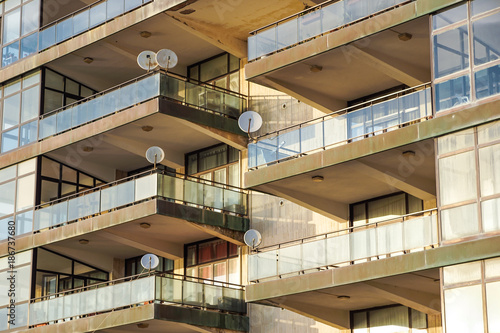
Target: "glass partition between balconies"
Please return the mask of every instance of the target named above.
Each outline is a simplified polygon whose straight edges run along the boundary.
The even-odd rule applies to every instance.
[[[217,211],[246,216],[248,195],[246,191],[238,188],[197,178],[173,173],[153,173],[150,172],[98,187],[94,189],[38,206],[35,212],[33,228],[33,232],[56,227],[88,217],[101,214],[151,198],[162,198],[182,204],[211,209]]]
[[[230,312],[242,315],[246,314],[246,304],[244,300],[244,290],[242,286],[210,280],[206,280],[170,274],[157,274],[145,276],[136,276],[68,291],[31,300],[29,307],[29,326],[33,327],[38,325],[55,323],[80,318],[85,315],[103,313],[129,307],[154,303],[159,304],[166,303],[179,306],[195,306],[210,310]]]
[[[82,33],[94,28],[154,0],[101,0],[80,9],[55,21],[41,28],[37,31],[3,48],[1,66],[7,66],[21,59],[42,51],[50,47],[72,38]],[[19,47],[20,42],[21,48]]]
[[[429,85],[423,85],[392,94],[378,99],[332,113],[323,117],[315,119],[258,137],[256,143],[248,144],[248,165],[250,169],[267,165],[282,160],[323,149],[334,147],[338,145],[357,141],[367,137],[383,133],[430,118],[433,114],[432,107],[431,90]]]
[[[256,253],[248,255],[248,271],[249,281],[253,282],[264,279],[311,270],[355,263],[356,261],[381,258],[396,254],[400,255],[410,251],[438,245],[438,234],[437,211],[434,209],[403,216],[397,219],[393,219],[351,228],[328,234],[320,235],[309,238],[261,249]]]
[[[251,32],[252,36],[248,38],[248,57],[249,61],[268,55],[296,44],[302,42],[352,23],[372,16],[413,0],[331,0],[281,20],[272,24]]]
[[[246,107],[246,98],[242,95],[214,87],[190,83],[181,78],[172,76],[162,72],[151,73],[84,99],[41,116],[39,120],[39,132],[38,139],[41,140],[79,126],[88,123],[156,97],[163,97],[177,101],[186,105],[233,118],[237,118]]]

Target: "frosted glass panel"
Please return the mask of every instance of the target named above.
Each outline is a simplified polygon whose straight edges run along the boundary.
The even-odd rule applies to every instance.
[[[160,193],[159,194],[166,198],[178,200],[183,200],[184,194],[183,180],[179,178],[167,176],[162,176],[162,192]]]
[[[445,290],[444,294],[445,302],[445,314],[446,332],[484,332],[483,317],[483,310],[481,285],[475,285],[448,290]]]
[[[158,175],[155,174],[139,178],[135,180],[135,201],[139,201],[151,197],[156,196],[157,192],[157,183]]]
[[[279,260],[278,264],[279,270],[279,274],[283,274],[300,271],[301,269],[302,260],[301,245],[295,245],[297,246],[292,246],[284,248],[278,250],[279,254]]]
[[[438,153],[443,154],[474,146],[474,129],[469,129],[448,135],[438,138]]]
[[[440,193],[441,205],[446,205],[460,202],[476,198],[476,173],[474,152],[472,151],[440,159],[439,161]]]
[[[500,258],[493,258],[495,259],[490,259],[485,261],[485,275],[486,279],[495,278],[496,278],[500,277]]]
[[[488,321],[488,327],[489,333],[499,333],[500,331],[500,281],[495,282],[486,284],[486,301]]]
[[[302,264],[304,269],[317,268],[321,266],[326,266],[326,250],[325,248],[326,240],[316,240],[318,241],[308,242],[302,245],[303,256],[303,260]]]
[[[327,264],[330,265],[347,262],[350,260],[350,251],[349,242],[350,238],[349,233],[345,235],[337,236],[338,237],[328,238],[326,241]]]
[[[445,267],[443,269],[443,282],[444,286],[474,281],[481,280],[481,262],[475,262],[457,265]]]
[[[106,286],[108,287],[99,288],[97,291],[97,299],[99,299],[99,302],[97,302],[97,311],[101,311],[111,309],[113,308],[113,286]]]
[[[409,250],[423,247],[437,243],[438,240],[437,235],[437,216],[435,215],[408,220],[404,222],[404,242],[405,250]]]
[[[376,228],[377,232],[377,250],[378,254],[387,254],[402,251],[403,249],[403,223],[394,223]]]
[[[497,122],[490,123],[480,126],[477,128],[478,138],[478,144],[482,144],[486,143],[500,139],[500,121],[495,121]]]
[[[482,148],[479,149],[480,176],[481,196],[487,196],[495,194],[500,193],[500,144]]]
[[[500,198],[495,198],[497,199],[493,199],[486,201],[481,202],[482,209],[482,220],[483,228],[484,232],[488,232],[500,230]]]
[[[468,236],[474,235],[479,233],[479,226],[477,216],[477,205],[474,204],[467,205],[458,207],[441,211],[441,219],[443,238],[444,240],[448,240]]]
[[[350,243],[351,259],[353,260],[362,259],[377,255],[376,250],[377,250],[376,241],[376,228],[360,231],[356,231],[350,234]]]
[[[271,251],[267,252],[264,252],[248,256],[248,268],[249,280],[251,281],[267,277],[276,276],[277,274],[277,265],[276,260],[277,256],[277,251]]]

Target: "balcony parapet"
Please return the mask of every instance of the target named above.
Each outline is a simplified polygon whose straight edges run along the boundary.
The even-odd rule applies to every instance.
[[[340,230],[333,233],[329,233],[258,249],[248,256],[248,278],[250,282],[257,282],[268,279],[275,279],[303,273],[307,271],[311,272],[338,267],[344,265],[353,265],[358,261],[375,260],[389,257],[393,255],[403,255],[415,250],[438,246],[438,230],[437,209],[431,209],[386,220]]]
[[[199,307],[207,311],[219,311],[242,315],[246,315],[246,304],[244,300],[244,290],[243,286],[218,281],[202,279],[167,273],[153,273],[133,276],[103,283],[66,291],[38,298],[32,299],[29,305],[28,324],[30,328],[81,318],[87,315],[91,315],[154,303],[174,305],[180,307]]]
[[[343,144],[361,140],[368,137],[377,135],[432,118],[434,113],[432,109],[432,103],[430,83],[422,85],[391,94],[328,114],[319,118],[314,119],[276,131],[262,135],[256,138],[257,142],[248,145],[248,166],[251,170],[318,151],[333,148]]]
[[[340,0],[330,0],[258,29],[250,33],[252,36],[248,38],[248,61],[254,61],[264,56],[268,56],[282,50],[302,43],[322,35],[339,29],[393,9],[415,0],[388,0],[376,1],[364,0],[360,1]]]
[[[47,230],[56,228],[94,216],[101,215],[128,206],[156,198],[161,198],[167,201],[193,207],[196,207],[237,217],[248,215],[248,191],[239,188],[172,172],[156,171],[149,171],[138,175],[126,178],[37,206],[34,214],[33,233],[43,232]],[[245,224],[237,228],[241,231],[245,231]]]

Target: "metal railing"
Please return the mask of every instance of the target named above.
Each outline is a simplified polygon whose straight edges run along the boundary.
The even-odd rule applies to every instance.
[[[157,97],[163,97],[177,101],[185,105],[201,109],[228,117],[237,119],[246,106],[246,96],[216,87],[188,82],[186,78],[161,71],[156,71],[144,75],[55,110],[40,116],[39,123],[38,141],[80,126],[131,107]]]
[[[248,60],[251,61],[305,41],[315,37],[378,14],[415,0],[331,0],[300,12],[258,29],[250,33],[252,36],[248,38]]]
[[[162,198],[187,205],[218,210],[222,213],[229,213],[246,216],[248,204],[248,191],[239,188],[173,172],[161,171],[150,171],[107,184],[40,205],[35,208],[33,228],[33,233],[48,228],[54,228],[89,217],[102,214],[118,208],[127,206],[153,198]]]
[[[155,0],[100,0],[88,5],[45,25],[32,34],[25,37],[20,40],[21,45],[29,45],[29,48],[22,47],[19,59],[11,55],[9,59],[3,58],[1,65],[7,66],[23,58],[42,51],[92,29]]]
[[[422,85],[391,94],[322,116],[297,125],[293,125],[280,130],[257,137],[257,142],[248,144],[248,168],[251,169],[294,157],[320,149],[324,149],[346,143],[357,141],[367,137],[387,132],[412,123],[430,119],[433,115],[430,83]]]
[[[63,320],[76,319],[86,315],[102,313],[130,307],[134,305],[138,306],[153,303],[165,303],[182,306],[196,306],[207,310],[220,311],[225,311],[242,315],[246,314],[246,304],[244,300],[244,287],[240,285],[167,273],[154,273],[133,276],[49,295],[37,298],[31,300],[29,306],[29,326],[54,323]]]
[[[352,264],[356,261],[376,258],[393,254],[401,254],[413,250],[438,245],[438,230],[437,209],[431,209],[386,220],[352,227],[337,231],[271,246],[260,248],[257,253],[250,254],[248,260],[248,279],[253,282],[264,279],[290,274],[296,274],[308,270],[316,270],[329,268],[344,264]]]

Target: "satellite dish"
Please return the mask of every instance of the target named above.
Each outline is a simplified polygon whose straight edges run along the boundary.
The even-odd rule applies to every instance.
[[[255,132],[257,131],[261,128],[262,124],[262,118],[257,112],[253,111],[247,111],[243,113],[239,116],[238,123],[241,130],[248,133],[249,135],[251,132]]]
[[[155,269],[159,264],[159,258],[154,254],[145,254],[141,259],[141,264],[143,267],[144,268],[149,270],[151,269]]]
[[[178,58],[176,54],[172,50],[166,49],[162,49],[157,52],[156,56],[156,60],[157,60],[159,66],[167,70],[176,66],[178,62]]]
[[[258,231],[254,229],[249,229],[244,235],[244,240],[245,244],[253,249],[254,249],[260,245],[262,241],[262,237],[259,231]]]
[[[143,69],[148,71],[157,67],[158,63],[156,59],[156,55],[154,52],[150,51],[143,51],[138,55],[137,60],[139,66]]]
[[[160,163],[165,158],[165,154],[162,148],[161,148],[157,146],[151,146],[146,152],[146,158],[150,163],[154,164],[154,165],[156,169],[156,163]]]

